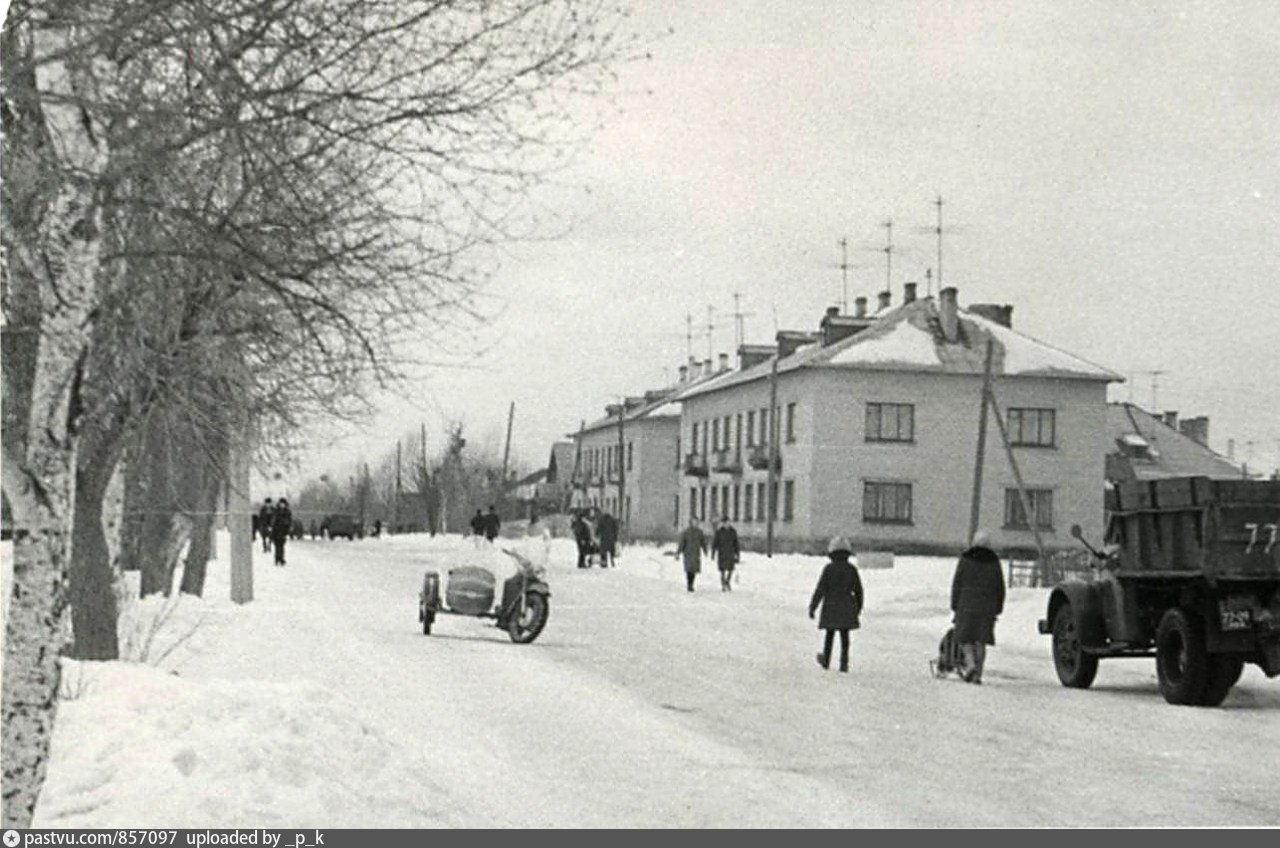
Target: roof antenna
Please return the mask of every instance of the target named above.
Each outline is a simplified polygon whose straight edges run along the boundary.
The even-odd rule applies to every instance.
[[[888,219],[882,225],[886,230],[886,245],[884,249],[886,257],[886,290],[891,290],[891,273],[893,246],[892,236],[893,224],[892,219]]]
[[[741,303],[742,295],[736,292],[733,294],[734,304],[734,309],[733,316],[735,324],[735,353],[742,346],[745,341],[744,322],[745,317],[750,317],[755,313],[743,312],[741,308]]]

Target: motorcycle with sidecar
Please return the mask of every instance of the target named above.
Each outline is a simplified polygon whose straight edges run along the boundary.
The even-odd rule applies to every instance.
[[[502,598],[497,597],[497,581],[493,569],[480,566],[461,566],[447,570],[443,584],[438,571],[425,571],[419,602],[419,617],[424,635],[430,635],[437,614],[461,615],[492,620],[507,632],[513,642],[526,644],[534,641],[544,628],[548,620],[550,591],[545,578],[545,569],[516,552],[501,548],[501,552],[513,558],[518,566],[517,573],[503,584]]]

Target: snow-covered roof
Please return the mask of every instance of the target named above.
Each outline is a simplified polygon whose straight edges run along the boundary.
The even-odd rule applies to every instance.
[[[826,368],[983,374],[987,340],[993,341],[993,374],[1007,376],[1040,376],[1105,381],[1122,381],[1120,374],[963,309],[958,309],[959,339],[948,343],[942,333],[935,299],[926,297],[879,313],[875,322],[865,330],[829,345],[809,344],[778,361],[779,374],[805,368]],[[697,386],[681,394],[681,400],[767,377],[774,365],[770,360]]]
[[[669,387],[660,397],[642,404],[634,405],[625,411],[625,421],[629,422],[641,419],[678,418],[681,413],[680,400],[691,391],[706,387],[713,387],[739,372],[727,370],[708,375],[687,383]],[[585,433],[610,427],[617,427],[619,422],[618,415],[614,413],[586,424],[580,432]],[[568,435],[576,437],[577,433]]]
[[[1166,423],[1162,419],[1131,403],[1110,403],[1107,409],[1107,425],[1117,447],[1107,456],[1107,477],[1114,479],[1133,479],[1144,480],[1180,476],[1202,475],[1217,479],[1239,479],[1242,475],[1242,469],[1207,446],[1203,445]],[[1124,446],[1146,450],[1135,456],[1125,455]]]

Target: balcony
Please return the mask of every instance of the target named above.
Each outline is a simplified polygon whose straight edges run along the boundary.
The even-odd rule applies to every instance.
[[[725,450],[716,452],[713,466],[715,473],[720,473],[736,475],[740,475],[742,471],[741,453],[729,450]]]
[[[686,454],[683,466],[685,476],[706,477],[708,474],[707,456],[694,453]]]
[[[751,450],[748,460],[750,467],[757,470],[764,470],[768,468],[770,452],[767,445],[755,445]],[[780,453],[775,464],[776,470],[780,472],[782,468],[782,461]]]

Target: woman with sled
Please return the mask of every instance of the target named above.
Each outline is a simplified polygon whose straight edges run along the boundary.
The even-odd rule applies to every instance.
[[[961,679],[980,685],[985,661],[986,645],[995,645],[994,626],[997,616],[1002,613],[1005,596],[1005,583],[999,559],[991,548],[989,535],[983,531],[974,534],[970,548],[962,553],[954,574],[951,595],[951,608],[954,614],[954,642],[959,645],[962,662],[958,670]]]

